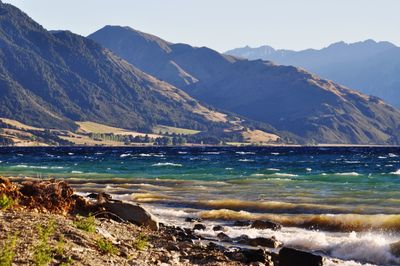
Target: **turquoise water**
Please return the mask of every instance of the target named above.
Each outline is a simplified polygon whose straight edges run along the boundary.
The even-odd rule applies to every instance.
[[[336,258],[366,262],[379,265],[396,265],[400,262],[390,254],[389,244],[400,239],[400,148],[299,148],[285,147],[263,148],[181,148],[0,148],[0,175],[21,177],[43,177],[66,178],[81,193],[105,191],[121,199],[139,202],[147,206],[163,220],[184,224],[184,217],[203,217],[207,223],[229,225],[232,220],[253,219],[269,219],[283,224],[285,229],[280,232],[258,232],[232,227],[228,231],[232,236],[243,233],[264,236],[269,233],[292,245],[312,250],[318,250]],[[373,248],[377,253],[365,252]]]

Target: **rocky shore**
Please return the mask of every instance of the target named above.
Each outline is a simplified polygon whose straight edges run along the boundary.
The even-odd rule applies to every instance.
[[[14,183],[5,178],[0,178],[0,265],[261,265],[302,266],[324,265],[324,257],[282,246],[275,238],[250,238],[245,235],[233,239],[226,235],[222,226],[217,226],[212,229],[218,232],[217,239],[208,239],[195,233],[206,228],[199,220],[189,218],[193,228],[183,228],[159,223],[150,213],[138,205],[114,200],[106,193],[91,194],[86,197],[76,195],[71,187],[65,181],[29,181]],[[280,230],[280,225],[267,221],[238,221],[236,226],[245,226],[261,229]]]

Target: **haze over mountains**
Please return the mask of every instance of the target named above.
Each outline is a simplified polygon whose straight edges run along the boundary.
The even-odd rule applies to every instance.
[[[400,107],[400,48],[389,42],[376,42],[372,40],[348,44],[343,42],[335,43],[325,48],[319,50],[311,49],[301,51],[281,50],[277,50],[267,45],[256,48],[246,47],[234,49],[226,52],[227,54],[252,60],[260,59],[273,61],[278,64],[301,67],[318,75],[370,95],[378,96],[394,106]]]
[[[303,70],[289,66],[279,66],[269,62],[244,60],[231,56],[224,55],[205,47],[198,48],[183,44],[174,44],[163,40],[155,36],[137,31],[127,27],[107,26],[87,37],[96,41],[137,67],[188,92],[193,97],[216,107],[236,113],[255,120],[268,123],[282,131],[287,131],[297,136],[299,141],[305,143],[359,143],[368,144],[399,143],[400,115],[399,111],[375,97],[371,97],[346,88],[330,81],[322,79]]]

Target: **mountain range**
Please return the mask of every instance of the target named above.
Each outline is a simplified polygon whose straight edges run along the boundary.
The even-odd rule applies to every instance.
[[[182,91],[139,70],[90,39],[65,31],[49,32],[17,8],[9,4],[0,3],[0,117],[14,119],[32,126],[73,130],[77,128],[75,121],[91,121],[124,128],[149,132],[153,126],[158,124],[202,130],[212,127],[228,128],[227,115],[209,109]]]
[[[193,47],[187,44],[171,43],[153,35],[144,33],[128,27],[106,26],[87,37],[99,43],[138,68],[180,88],[196,99],[223,110],[227,110],[255,120],[270,124],[278,130],[292,134],[301,143],[337,143],[378,144],[399,143],[400,115],[399,111],[378,98],[366,95],[350,89],[328,80],[323,79],[302,69],[291,66],[284,66],[261,60],[249,60],[229,55],[224,55],[206,47]]]
[[[351,43],[339,42],[322,49],[310,49],[299,51],[276,49],[266,45],[256,48],[252,48],[248,46],[227,51],[225,54],[231,55],[252,60],[260,59],[273,61],[278,64],[301,67],[318,75],[370,95],[376,96],[397,107],[400,107],[400,78],[398,74],[400,71],[400,48],[389,42],[377,42],[373,40],[367,40],[362,42]]]
[[[14,137],[26,140],[51,138],[53,143],[92,143],[101,145],[101,141],[119,140],[115,145],[126,142],[150,140],[149,136],[133,140],[135,132],[156,133],[153,138],[168,137],[169,131],[191,134],[186,138],[200,144],[205,140],[211,143],[251,141],[259,143],[278,142],[309,144],[323,143],[336,144],[400,144],[400,112],[380,99],[357,92],[296,67],[277,65],[269,61],[244,59],[234,56],[221,54],[207,47],[193,47],[187,44],[168,42],[156,36],[138,31],[128,27],[107,26],[86,37],[62,30],[48,31],[14,6],[0,2],[0,129],[0,140],[4,143],[10,143]],[[119,132],[119,136],[111,135],[110,131]],[[131,138],[123,136],[129,132]]]

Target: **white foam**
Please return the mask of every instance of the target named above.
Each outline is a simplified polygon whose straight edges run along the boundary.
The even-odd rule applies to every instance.
[[[400,169],[397,170],[397,171],[389,173],[395,175],[400,175]]]
[[[151,157],[151,154],[148,154],[142,153],[140,154],[139,155],[139,156],[144,157]]]
[[[276,152],[272,152],[271,155],[279,155],[281,153]]]
[[[356,172],[346,172],[348,173],[344,172],[346,173],[335,173],[335,175],[344,176],[360,176],[360,174]]]
[[[219,152],[205,152],[202,154],[213,155],[218,155],[221,153]]]
[[[131,154],[129,153],[125,154],[121,154],[120,157],[121,158],[123,158],[131,156]]]
[[[273,175],[277,176],[286,177],[296,177],[299,176],[295,174],[283,173],[276,173]]]
[[[245,155],[253,155],[256,153],[254,152],[245,152],[239,151],[241,152],[236,152],[236,154]]]
[[[276,168],[267,168],[268,171],[280,171],[280,169]]]
[[[237,161],[242,162],[254,162],[254,160],[250,159],[240,159]]]
[[[396,236],[385,235],[378,233],[332,233],[294,228],[286,227],[279,231],[265,230],[259,230],[246,227],[226,227],[227,231],[224,233],[233,238],[238,237],[244,234],[252,238],[259,237],[270,237],[275,236],[278,240],[282,242],[287,246],[310,251],[321,252],[330,257],[342,260],[339,264],[323,264],[326,265],[344,265],[348,266],[363,265],[399,265],[400,259],[393,256],[390,252],[390,244],[397,240]]]
[[[389,153],[388,156],[392,158],[396,158],[400,156],[398,155],[393,153]]]
[[[75,154],[71,152],[67,154],[71,156]]]
[[[312,170],[312,168],[306,168],[307,173],[308,172],[311,172]]]
[[[151,165],[155,167],[169,166],[178,167],[182,167],[182,164],[171,163],[167,162],[168,163],[158,163]]]
[[[71,171],[72,174],[81,174],[84,172],[78,171]]]
[[[188,154],[188,152],[178,151],[178,154]]]

